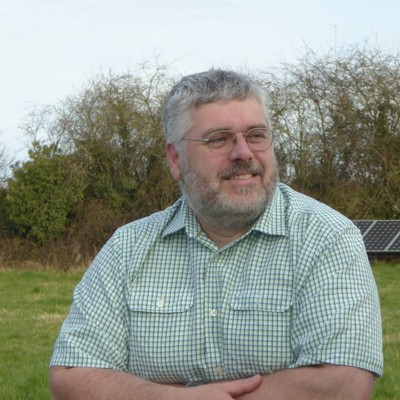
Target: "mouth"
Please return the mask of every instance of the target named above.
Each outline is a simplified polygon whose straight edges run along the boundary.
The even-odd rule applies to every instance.
[[[257,175],[253,174],[247,173],[245,174],[239,174],[232,176],[226,179],[231,180],[246,180],[251,178]]]
[[[223,180],[234,181],[249,181],[258,176],[262,176],[264,172],[264,168],[261,166],[254,165],[250,163],[244,163],[240,164],[238,163],[232,165],[219,175],[219,178]]]

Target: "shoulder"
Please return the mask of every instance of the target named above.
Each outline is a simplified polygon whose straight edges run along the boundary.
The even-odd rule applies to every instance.
[[[279,188],[280,194],[283,198],[286,230],[291,241],[295,248],[299,246],[308,254],[316,256],[324,252],[333,247],[337,249],[337,256],[340,257],[346,253],[350,256],[364,251],[364,245],[361,233],[354,223],[347,217],[327,205],[294,190],[283,184],[279,184]]]
[[[106,264],[110,264],[110,259],[122,265],[128,264],[133,256],[138,257],[143,254],[155,244],[161,240],[166,226],[178,215],[183,200],[179,199],[172,205],[161,211],[156,212],[148,216],[129,223],[118,228],[105,244],[96,257],[94,261],[103,260]]]
[[[285,186],[280,185],[279,189],[284,200],[286,209],[285,213],[288,238],[293,257],[296,261],[296,270],[299,288],[304,284],[304,279],[311,279],[310,273],[312,272],[312,280],[316,281],[328,279],[351,267],[352,271],[350,274],[359,274],[370,275],[370,268],[362,236],[360,231],[351,220],[329,206]]]
[[[134,237],[136,241],[143,239],[146,240],[153,237],[159,237],[163,232],[165,228],[179,211],[182,203],[182,199],[179,199],[172,205],[161,211],[156,212],[148,216],[129,223],[117,229],[112,238],[117,241],[131,241]]]
[[[178,211],[182,202],[179,199],[176,203],[166,209],[152,214],[144,218],[139,219],[118,228],[101,249],[93,261],[89,270],[93,270],[105,274],[114,276],[119,274],[123,275],[134,266],[138,265],[147,252],[162,236],[163,231],[165,227]]]
[[[291,226],[301,225],[304,227],[310,227],[314,226],[320,229],[325,229],[332,232],[339,232],[348,228],[353,228],[357,229],[350,219],[329,206],[311,197],[296,191],[285,184],[279,183],[278,185],[278,189],[283,199],[285,211],[286,219],[290,227]]]

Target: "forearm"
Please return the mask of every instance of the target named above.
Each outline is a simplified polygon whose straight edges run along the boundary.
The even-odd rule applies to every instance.
[[[167,399],[168,391],[174,389],[167,386],[157,384],[123,372],[114,370],[91,368],[76,368],[54,367],[50,369],[50,383],[52,398],[54,400],[86,400],[93,399],[100,400],[104,399],[123,400],[159,400],[161,397]]]
[[[243,394],[253,392],[260,384],[262,378],[258,375],[245,379],[241,379],[229,382],[220,382],[191,388],[187,388],[181,385],[162,385],[148,381],[127,373],[112,370],[92,368],[75,368],[53,367],[50,372],[50,380],[52,400],[88,400],[92,399],[99,400],[182,400],[202,400],[206,399],[221,400],[231,400],[239,398]]]
[[[262,382],[258,389],[253,392],[239,397],[240,400],[297,400],[322,399],[327,400],[331,399],[340,400],[369,400],[372,394],[374,383],[374,378],[373,374],[367,371],[351,367],[329,365],[324,365],[312,367],[304,367],[279,371],[262,377]]]

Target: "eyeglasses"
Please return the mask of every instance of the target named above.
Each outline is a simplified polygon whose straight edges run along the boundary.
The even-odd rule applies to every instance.
[[[211,133],[207,139],[200,139],[184,138],[181,140],[203,142],[209,149],[213,154],[223,154],[232,151],[237,142],[237,134],[232,131],[226,130],[219,130]],[[252,151],[261,151],[266,150],[271,147],[273,140],[273,134],[268,131],[267,128],[253,128],[242,134],[245,138],[248,146]]]

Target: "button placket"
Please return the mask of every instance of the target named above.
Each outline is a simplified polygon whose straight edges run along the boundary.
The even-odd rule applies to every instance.
[[[221,366],[217,366],[214,371],[216,371],[214,372],[218,375],[221,375],[224,371],[223,367]]]
[[[211,309],[210,311],[210,315],[211,317],[215,317],[219,314],[218,313],[217,309]]]
[[[221,359],[219,338],[220,336],[219,332],[220,326],[219,320],[220,316],[221,288],[221,279],[219,266],[224,256],[218,252],[210,258],[205,278],[205,292],[206,294],[204,304],[206,339],[206,355],[207,365],[209,369],[210,379],[221,378],[221,374],[223,374],[223,369],[221,365]]]
[[[160,309],[164,307],[165,305],[165,303],[163,299],[158,299],[160,300],[157,300],[156,304],[157,308],[161,308]]]

